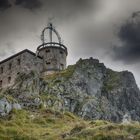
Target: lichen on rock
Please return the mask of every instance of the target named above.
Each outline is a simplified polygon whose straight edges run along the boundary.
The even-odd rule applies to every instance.
[[[65,111],[69,111],[74,113],[86,119],[100,119],[118,122],[122,121],[124,115],[129,113],[132,120],[140,120],[140,92],[136,84],[134,77],[132,73],[127,71],[119,72],[114,71],[105,67],[103,63],[101,63],[96,59],[91,58],[89,59],[80,59],[75,65],[69,66],[66,70],[42,77],[36,73],[32,72],[26,75],[22,74],[16,79],[15,85],[9,88],[6,94],[11,96],[14,99],[13,104],[17,103],[23,108],[33,109],[41,107],[49,108],[53,108],[55,110]],[[18,108],[20,108],[17,104]]]

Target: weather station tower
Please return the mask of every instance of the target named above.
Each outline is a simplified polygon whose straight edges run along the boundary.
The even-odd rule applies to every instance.
[[[61,71],[62,70],[66,69],[66,59],[68,54],[66,46],[62,44],[61,38],[59,34],[56,30],[52,23],[49,23],[49,25],[43,29],[41,36],[42,43],[37,49],[37,55],[41,57],[42,57],[43,61],[43,75],[46,75]],[[48,32],[48,36],[49,41],[48,42],[46,33]],[[59,41],[54,41],[56,39]]]

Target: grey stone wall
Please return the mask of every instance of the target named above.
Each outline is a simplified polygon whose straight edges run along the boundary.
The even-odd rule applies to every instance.
[[[39,57],[40,55],[43,59],[44,65],[43,64],[44,69],[44,73],[48,74],[53,72],[56,71],[64,70],[66,67],[66,59],[67,55],[65,50],[59,47],[55,47],[51,46],[50,47],[46,47],[41,49],[39,52]]]
[[[25,50],[13,56],[9,59],[5,60],[2,62],[0,62],[0,88],[5,88],[9,86],[12,86],[15,82],[15,80],[20,73],[28,73],[32,71],[34,71],[38,73],[38,74],[45,75],[58,71],[64,70],[66,67],[66,62],[67,52],[62,48],[58,47],[54,47],[50,46],[51,47],[46,47],[40,50],[39,55],[39,57],[36,57],[34,53],[28,50]],[[40,58],[41,57],[43,58]]]
[[[21,73],[28,73],[33,70],[34,71],[38,72],[39,73],[41,72],[43,68],[42,65],[42,59],[39,58],[33,55],[28,52],[25,52],[21,54],[16,56],[9,60],[1,64],[0,65],[0,88],[3,88],[13,85],[17,76]]]
[[[26,72],[30,72],[32,70],[38,72],[36,73],[41,73],[43,70],[43,59],[41,59],[35,56],[30,54],[31,53],[25,52],[27,53],[23,54],[23,61],[24,59],[23,63],[23,67],[22,65],[24,73],[26,70]]]

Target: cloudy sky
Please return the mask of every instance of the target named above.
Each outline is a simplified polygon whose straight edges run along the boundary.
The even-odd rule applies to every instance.
[[[36,51],[37,46],[41,44],[40,37],[42,29],[51,21],[59,32],[62,38],[63,42],[68,48],[69,54],[67,59],[69,64],[73,64],[80,58],[87,58],[91,57],[100,59],[100,61],[104,63],[108,67],[118,71],[128,70],[134,73],[137,83],[140,87],[140,24],[140,0],[0,0],[0,60],[4,59],[9,56],[22,50],[27,48],[33,51]]]

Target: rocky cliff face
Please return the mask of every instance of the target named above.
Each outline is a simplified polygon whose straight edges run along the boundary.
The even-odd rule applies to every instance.
[[[110,120],[116,122],[120,122],[126,114],[132,118],[130,119],[136,120],[140,120],[140,92],[136,84],[134,77],[132,73],[127,71],[119,72],[111,71],[113,70],[106,68],[101,62],[100,64],[98,60],[90,58],[91,59],[83,59],[85,60],[80,59],[76,64],[72,66],[68,66],[68,68],[64,71],[41,78],[33,72],[27,75],[22,74],[18,77],[16,82],[14,86],[6,90],[1,90],[0,110],[1,116],[2,113],[7,114],[14,108],[20,109],[21,108],[25,108],[34,109],[40,107],[53,107],[53,109],[63,111],[67,110],[72,112],[86,119],[99,119]],[[3,102],[8,105],[3,106]]]

